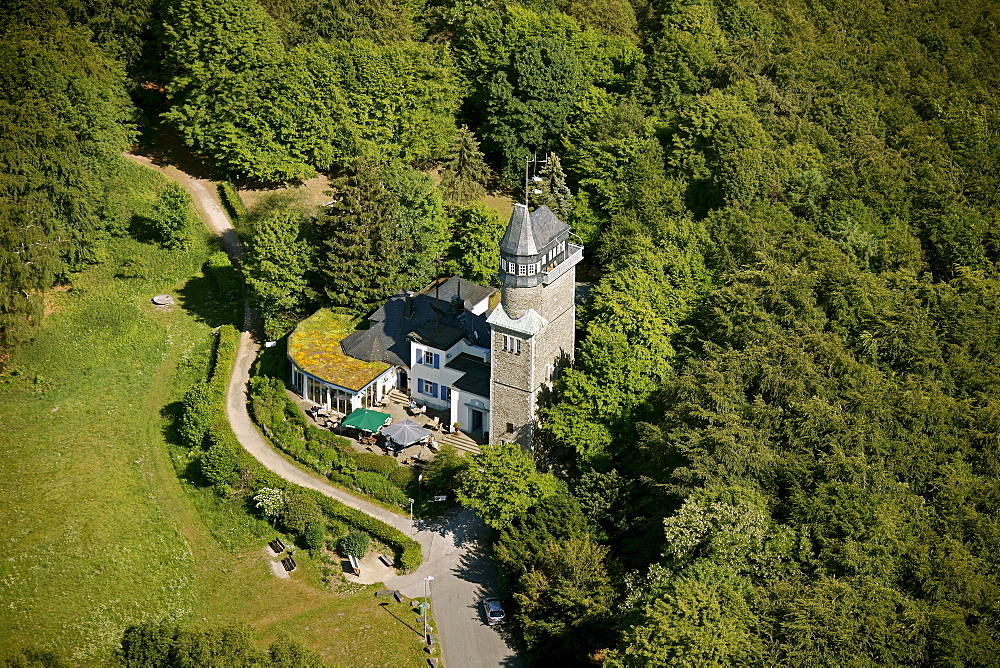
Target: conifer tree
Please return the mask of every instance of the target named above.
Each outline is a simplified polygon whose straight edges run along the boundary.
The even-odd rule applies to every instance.
[[[124,210],[109,194],[120,176],[116,167],[131,135],[125,126],[127,98],[122,87],[123,72],[90,41],[87,30],[40,18],[37,26],[24,24],[7,28],[0,39],[0,287],[0,348],[28,339],[42,314],[42,294],[57,278],[94,260],[106,227],[124,224]]]
[[[446,200],[452,203],[463,205],[478,199],[486,194],[485,183],[491,178],[491,171],[485,162],[474,133],[463,125],[457,132],[451,147],[450,156],[444,170],[441,185]]]
[[[279,337],[287,325],[287,317],[297,309],[302,302],[306,285],[305,275],[310,262],[310,250],[307,243],[300,238],[300,216],[290,211],[277,211],[265,217],[258,222],[248,240],[246,258],[243,266],[245,279],[253,302],[263,318],[266,333],[270,336]]]
[[[332,305],[363,313],[399,289],[402,279],[398,246],[394,243],[399,199],[382,185],[378,169],[359,162],[352,173],[338,179],[334,184],[331,201],[313,224],[316,238],[318,279],[321,290]]]
[[[541,193],[529,195],[530,203],[536,208],[543,205],[548,206],[561,219],[566,221],[571,211],[571,204],[572,194],[566,183],[566,177],[558,157],[555,153],[549,153],[545,167],[539,175],[543,180],[535,186]]]

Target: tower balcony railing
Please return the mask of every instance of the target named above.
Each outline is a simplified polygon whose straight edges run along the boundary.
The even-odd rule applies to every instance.
[[[565,259],[549,271],[543,272],[543,284],[547,285],[552,283],[581,261],[583,257],[583,246],[568,242]]]

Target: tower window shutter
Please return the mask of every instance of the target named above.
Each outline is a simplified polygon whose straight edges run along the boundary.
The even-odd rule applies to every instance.
[[[439,358],[440,358],[439,354],[435,353],[433,355],[433,368],[438,369],[439,367]]]
[[[435,383],[430,383],[430,394],[432,397],[437,398],[437,393],[438,385]]]

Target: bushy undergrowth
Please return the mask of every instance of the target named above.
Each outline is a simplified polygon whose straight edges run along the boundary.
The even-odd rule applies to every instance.
[[[247,210],[232,183],[225,181],[218,184],[218,192],[221,201],[235,226],[247,216]]]
[[[351,532],[339,541],[338,550],[343,556],[353,556],[360,559],[365,556],[369,548],[370,538],[366,533],[357,530]]]
[[[379,501],[404,508],[408,506],[407,486],[412,482],[412,474],[408,469],[402,468],[394,458],[372,453],[358,453],[351,448],[347,439],[332,434],[309,423],[296,404],[287,396],[283,382],[273,377],[257,376],[250,380],[250,398],[252,414],[258,425],[275,446],[303,465],[327,477],[334,483],[351,490],[359,490]]]
[[[232,369],[240,335],[231,325],[219,327],[214,364],[206,386],[210,402],[206,410],[206,430],[201,442],[200,466],[203,474],[222,496],[259,497],[263,490],[281,495],[284,504],[267,515],[286,529],[300,534],[307,533],[311,523],[322,521],[338,532],[344,524],[363,532],[395,549],[397,566],[409,571],[419,566],[422,561],[420,544],[396,529],[315,490],[306,489],[285,480],[262,465],[240,445],[224,414],[225,387]],[[274,379],[254,378],[251,384],[262,391],[253,394],[251,404],[254,414],[290,426],[279,446],[310,455],[318,463],[321,456],[338,458],[343,471],[356,472],[355,460],[343,451],[346,440],[308,425],[284,393],[283,383]],[[316,539],[305,534],[304,539],[311,548]],[[290,437],[299,433],[298,441]],[[212,390],[221,386],[222,392]]]

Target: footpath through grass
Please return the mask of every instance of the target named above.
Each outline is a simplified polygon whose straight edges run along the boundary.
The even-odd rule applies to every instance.
[[[141,620],[178,620],[184,623],[249,622],[264,645],[281,632],[320,651],[327,662],[339,665],[423,666],[420,638],[407,625],[386,614],[369,591],[336,593],[321,585],[319,572],[304,553],[296,555],[301,567],[289,580],[274,577],[264,545],[274,532],[263,522],[194,483],[179,479],[174,467],[187,470],[186,452],[171,444],[170,415],[186,388],[205,372],[213,327],[238,318],[238,305],[217,298],[210,279],[199,272],[215,244],[202,237],[188,251],[168,251],[129,239],[115,240],[109,249],[111,260],[73,277],[72,288],[52,293],[47,317],[35,340],[16,351],[0,381],[0,535],[4,558],[0,563],[0,659],[23,647],[52,650],[75,664],[108,663],[125,625]],[[179,303],[171,309],[156,308],[149,299],[159,293],[172,293]],[[121,278],[123,258],[132,258],[125,273],[146,277]],[[147,174],[136,177],[154,186],[156,179]]]

